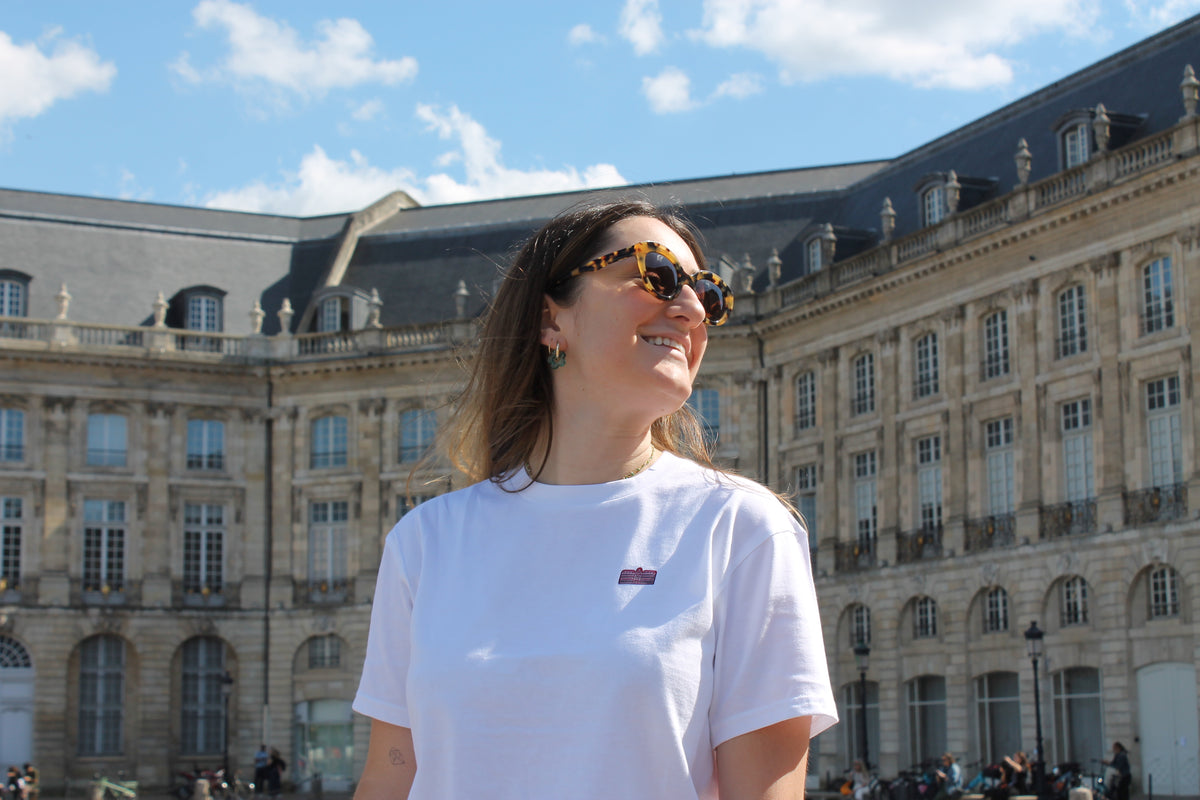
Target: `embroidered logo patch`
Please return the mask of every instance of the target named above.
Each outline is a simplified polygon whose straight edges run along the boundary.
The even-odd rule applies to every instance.
[[[651,585],[655,583],[657,572],[656,570],[646,570],[640,567],[636,569],[626,569],[621,571],[618,584],[635,585]]]

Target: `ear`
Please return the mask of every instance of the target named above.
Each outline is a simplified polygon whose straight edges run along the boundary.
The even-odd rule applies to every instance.
[[[564,309],[547,295],[544,294],[540,342],[548,348],[553,348],[557,345],[562,347],[566,344],[563,340],[562,333],[559,323],[559,315]]]

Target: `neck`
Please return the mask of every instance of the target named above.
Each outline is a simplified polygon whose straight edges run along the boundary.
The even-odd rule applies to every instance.
[[[538,476],[539,482],[560,485],[579,485],[611,482],[638,474],[651,465],[660,451],[653,447],[648,427],[614,431],[599,424],[589,424],[585,420],[565,419],[564,415],[554,414],[554,437],[544,466]],[[538,447],[531,461],[532,469],[537,472],[545,445]]]

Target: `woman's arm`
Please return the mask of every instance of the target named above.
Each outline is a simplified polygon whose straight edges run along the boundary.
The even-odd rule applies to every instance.
[[[408,797],[415,775],[417,767],[412,738],[411,729],[373,720],[371,730],[365,766],[354,796],[354,800],[403,800]]]
[[[717,769],[719,793],[722,800],[803,800],[806,766],[810,737],[811,717],[802,717],[788,720],[732,738],[717,747]]]

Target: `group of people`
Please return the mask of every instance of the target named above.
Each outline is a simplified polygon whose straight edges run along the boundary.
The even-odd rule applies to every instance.
[[[277,748],[272,747],[269,750],[264,742],[255,754],[254,761],[254,777],[255,793],[260,794],[265,792],[272,797],[278,796],[281,792],[282,773],[286,770],[287,765]]]
[[[14,765],[8,768],[6,780],[4,786],[6,800],[37,800],[39,792],[39,774],[37,768],[26,762],[21,769]]]

